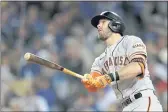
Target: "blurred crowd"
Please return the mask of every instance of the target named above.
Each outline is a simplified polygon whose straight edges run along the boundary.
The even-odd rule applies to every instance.
[[[90,68],[95,58],[103,52],[106,47],[103,42],[97,39],[97,31],[90,23],[91,17],[106,10],[118,13],[123,19],[126,25],[126,29],[125,34],[138,36],[143,40],[147,47],[149,71],[159,99],[164,109],[167,110],[167,32],[167,2],[57,2],[51,1],[49,2],[45,1],[40,2],[32,1],[27,2],[21,1],[19,2],[1,2],[0,6],[1,8],[1,22],[0,26],[1,30],[1,39],[0,43],[1,55],[1,107],[2,111],[10,111],[14,110],[23,111],[77,111],[81,110],[98,111],[110,111],[121,110],[121,106],[117,100],[113,91],[110,87],[108,87],[95,93],[89,93],[83,86],[80,79],[65,74],[61,72],[31,63],[26,62],[23,57],[26,52],[30,52],[57,63],[67,68],[80,74],[90,73]]]

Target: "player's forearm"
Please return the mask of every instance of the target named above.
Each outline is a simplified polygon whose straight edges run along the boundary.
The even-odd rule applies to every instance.
[[[105,85],[107,85],[114,81],[118,81],[119,79],[119,81],[128,79],[133,78],[142,73],[144,72],[141,70],[141,67],[138,62],[131,62],[131,63],[125,66],[118,71],[114,72],[116,73],[112,73],[105,75],[103,75],[96,77],[97,78],[93,80],[93,86],[94,84],[96,88],[103,88],[107,86]]]
[[[102,88],[107,87],[105,86],[111,83],[111,82],[121,80],[119,81],[128,79],[133,78],[142,73],[143,73],[143,71],[141,67],[140,63],[136,62],[131,62],[131,63],[125,66],[118,71],[114,72],[116,73],[111,73],[104,75],[99,76],[94,79],[92,83],[93,83],[93,86],[94,84],[96,88]]]
[[[118,71],[119,79],[119,80],[123,80],[133,78],[142,73],[142,71],[140,65],[139,66],[138,62],[133,62],[125,66]]]
[[[139,75],[139,74],[143,74],[143,71],[140,65],[140,63],[136,62],[131,62],[131,63],[125,66],[119,70],[114,73],[111,73],[107,75],[109,76],[111,81],[113,82],[114,81],[123,80],[133,78]]]

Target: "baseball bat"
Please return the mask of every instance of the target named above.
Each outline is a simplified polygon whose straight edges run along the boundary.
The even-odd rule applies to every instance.
[[[85,77],[68,69],[63,67],[60,65],[45,59],[34,54],[30,53],[26,53],[24,56],[24,59],[30,62],[31,62],[45,66],[49,68],[54,69],[61,71],[66,74],[71,75],[73,76],[81,79]]]

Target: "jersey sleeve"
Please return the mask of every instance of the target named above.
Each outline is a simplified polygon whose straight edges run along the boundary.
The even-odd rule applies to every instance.
[[[100,60],[98,56],[93,63],[91,68],[91,72],[98,72],[102,74],[101,68],[99,62],[99,61]]]
[[[143,56],[147,57],[147,53],[145,44],[143,42],[139,37],[136,37],[132,36],[134,37],[129,37],[127,43],[127,55],[129,60],[131,61],[134,57],[136,55],[145,55]]]

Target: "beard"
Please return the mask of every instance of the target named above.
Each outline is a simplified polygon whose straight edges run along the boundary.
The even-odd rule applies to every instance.
[[[112,31],[110,29],[106,31],[102,31],[102,32],[98,34],[98,39],[102,40],[103,41],[104,41],[109,38],[112,34]]]

